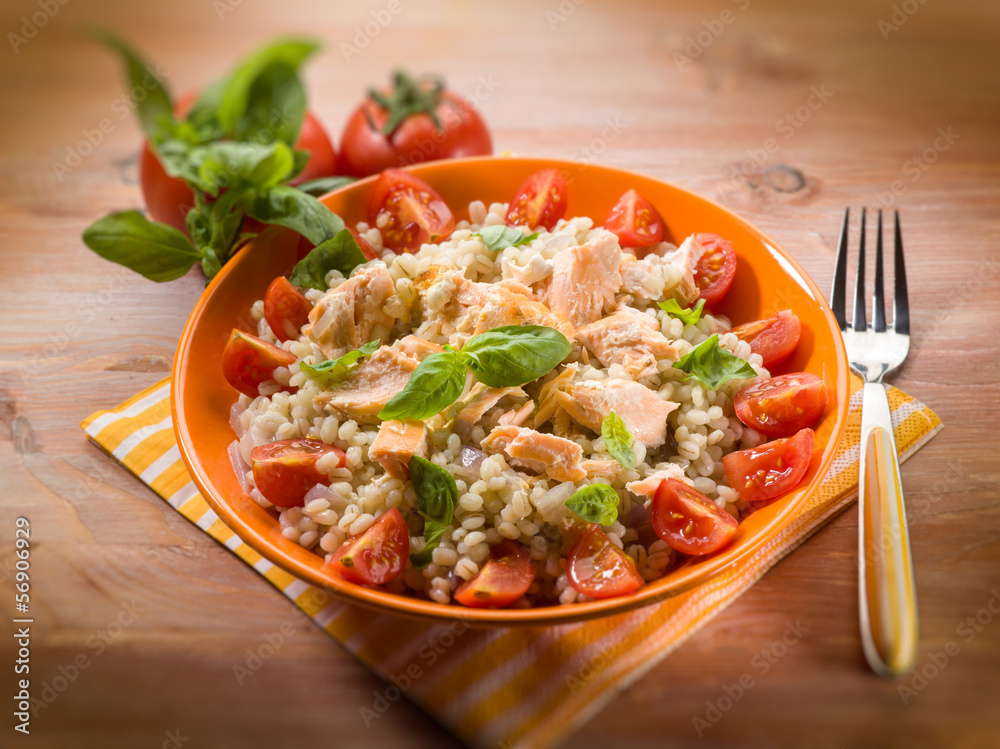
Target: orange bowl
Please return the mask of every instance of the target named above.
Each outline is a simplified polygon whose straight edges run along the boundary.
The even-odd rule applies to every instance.
[[[243,494],[226,450],[235,437],[229,425],[229,409],[239,395],[222,376],[222,351],[233,327],[255,330],[248,311],[276,276],[289,273],[297,258],[298,236],[286,230],[271,229],[239,252],[212,281],[192,312],[181,337],[173,370],[172,404],[177,441],[186,464],[202,495],[226,524],[267,559],[301,579],[358,604],[401,615],[505,625],[562,623],[616,613],[658,601],[704,582],[753,553],[785,527],[815,491],[829,468],[845,428],[848,405],[848,364],[839,328],[822,294],[796,261],[758,228],[712,202],[658,180],[621,170],[575,162],[540,159],[484,157],[427,163],[411,170],[434,186],[461,219],[466,218],[469,201],[507,202],[528,174],[549,166],[563,171],[569,190],[568,216],[588,215],[600,223],[621,194],[635,187],[663,216],[668,238],[677,243],[696,231],[717,233],[730,239],[739,259],[736,278],[725,299],[712,311],[726,315],[736,324],[770,316],[783,309],[792,309],[802,321],[802,335],[794,356],[777,371],[809,371],[824,378],[829,398],[826,414],[816,428],[816,448],[806,477],[797,489],[744,519],[731,546],[711,557],[686,562],[629,596],[575,604],[521,609],[479,610],[437,603],[344,582],[329,572],[320,556],[282,537],[277,517]],[[366,200],[373,177],[326,195],[322,202],[352,225],[364,218]]]

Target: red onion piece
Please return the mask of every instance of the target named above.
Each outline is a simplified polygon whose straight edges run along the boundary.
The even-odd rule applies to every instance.
[[[239,439],[243,439],[244,433],[240,418],[243,413],[247,410],[247,406],[241,405],[240,400],[238,400],[231,406],[230,417],[230,425],[233,431]]]
[[[462,446],[460,453],[460,462],[463,467],[478,479],[481,477],[480,472],[482,462],[487,457],[486,453],[479,449],[468,446]]]
[[[228,453],[235,474],[240,484],[242,491],[248,496],[250,496],[251,489],[247,480],[246,473],[250,470],[250,466],[243,460],[239,447],[239,440],[231,442],[228,448]]]

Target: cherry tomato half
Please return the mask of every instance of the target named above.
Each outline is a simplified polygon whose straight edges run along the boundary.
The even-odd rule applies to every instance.
[[[753,503],[765,502],[792,490],[804,477],[811,459],[814,442],[814,431],[809,428],[804,428],[791,437],[775,440],[756,447],[735,452],[723,456],[722,460],[729,485],[746,500]]]
[[[637,571],[633,559],[610,540],[598,524],[594,523],[581,535],[572,548],[568,557],[567,574],[570,585],[578,592],[596,599],[610,598],[630,594],[642,586],[644,581]]]
[[[167,224],[187,234],[185,218],[194,204],[194,197],[191,189],[183,179],[169,175],[147,141],[142,146],[139,165],[140,181],[144,202],[151,220]],[[293,185],[309,180],[337,174],[337,157],[331,141],[315,117],[307,112],[305,116],[295,148],[310,151],[310,158],[304,170],[291,181]],[[180,99],[176,107],[177,115],[181,117],[194,102],[194,96],[190,95]]]
[[[744,324],[733,328],[730,332],[750,344],[751,352],[761,354],[764,367],[769,369],[787,359],[795,350],[801,334],[801,324],[797,316],[789,310],[783,310],[773,317]]]
[[[631,189],[622,195],[605,220],[604,227],[618,237],[620,246],[624,248],[643,249],[661,241],[663,237],[663,220],[653,206],[635,189]]]
[[[520,543],[510,540],[504,540],[490,548],[490,558],[475,576],[461,584],[454,593],[454,599],[465,606],[475,608],[502,608],[521,598],[527,591],[534,578],[534,572],[528,555]]]
[[[391,88],[367,97],[348,119],[341,138],[341,160],[345,173],[361,177],[375,174],[383,170],[432,160],[492,154],[492,140],[485,122],[476,109],[460,95],[426,81],[420,81],[398,73]],[[389,119],[396,121],[403,117],[389,133],[384,132]]]
[[[734,397],[734,410],[741,422],[763,434],[775,437],[789,436],[802,429],[814,425],[824,412],[828,400],[824,380],[813,374],[800,372],[777,376],[743,389]]]
[[[455,225],[454,217],[450,209],[437,192],[424,180],[398,169],[385,169],[373,184],[368,200],[367,209],[368,224],[380,228],[384,246],[395,251],[413,252],[419,249],[422,244],[439,242],[450,235]]]
[[[369,585],[382,585],[396,578],[403,571],[409,552],[409,533],[404,519],[398,508],[393,507],[378,518],[375,523],[360,535],[348,539],[334,552],[329,563],[337,575],[348,582]]]
[[[706,249],[695,267],[694,276],[695,283],[699,291],[699,297],[705,300],[705,305],[712,306],[724,297],[731,285],[735,274],[737,261],[734,249],[727,240],[718,235],[707,233],[697,233],[694,238]]]
[[[273,372],[277,367],[294,365],[297,359],[294,355],[257,337],[234,328],[223,352],[222,363],[223,373],[229,383],[240,392],[255,398],[259,395],[258,385],[273,378]]]
[[[519,187],[509,206],[505,219],[506,223],[513,226],[526,226],[530,228],[543,227],[550,231],[560,219],[566,215],[568,199],[566,182],[557,169],[542,169],[529,176]]]
[[[738,522],[733,516],[687,484],[677,479],[671,478],[662,481],[654,496],[651,508],[652,524],[658,536],[673,548],[682,553],[695,556],[711,554],[728,545],[737,534]]]
[[[327,472],[317,470],[317,460],[331,453],[336,454],[338,458],[337,468],[346,465],[345,453],[336,447],[317,440],[296,438],[277,441],[256,447],[251,452],[251,467],[256,487],[264,497],[274,505],[285,508],[303,506],[305,494],[317,484],[329,485],[330,481]]]
[[[264,298],[264,316],[274,335],[282,342],[299,338],[301,327],[307,323],[312,305],[300,291],[284,276],[279,276],[269,285]]]

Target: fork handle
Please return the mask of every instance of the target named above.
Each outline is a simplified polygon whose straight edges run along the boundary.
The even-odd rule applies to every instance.
[[[865,383],[863,394],[859,494],[859,599],[861,634],[866,659],[874,671],[883,676],[899,676],[909,671],[915,663],[918,639],[918,622],[914,576],[898,460],[886,389],[881,383]]]

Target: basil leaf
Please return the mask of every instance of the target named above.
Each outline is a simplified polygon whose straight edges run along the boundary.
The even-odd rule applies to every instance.
[[[234,137],[239,140],[266,143],[280,141],[291,147],[297,141],[306,112],[306,92],[295,67],[279,62],[263,67],[250,87],[246,108],[235,124]]]
[[[466,365],[456,352],[447,350],[442,352],[429,355],[415,369],[403,390],[393,396],[378,414],[378,418],[385,420],[391,419],[420,421],[428,418],[440,412],[457,399],[461,394],[466,382]]]
[[[251,188],[266,189],[276,186],[287,180],[294,173],[295,159],[292,149],[286,144],[279,141],[265,145],[249,142],[222,141],[195,147],[189,150],[187,157],[191,164],[196,166],[198,181],[195,185],[212,196],[217,195],[221,189],[236,190]]]
[[[324,385],[331,385],[340,380],[353,369],[355,364],[363,357],[371,356],[379,347],[380,341],[376,340],[368,343],[359,348],[349,352],[335,360],[326,360],[315,365],[310,365],[304,361],[300,362],[300,369],[308,376]]]
[[[121,39],[106,30],[97,29],[90,32],[94,38],[119,55],[125,63],[129,87],[143,131],[154,142],[166,136],[173,123],[173,109],[170,97],[160,77],[149,64]]]
[[[297,189],[318,198],[355,181],[356,178],[340,176],[330,176],[316,179],[304,182],[296,186]]]
[[[319,49],[318,43],[302,40],[288,40],[270,44],[254,53],[240,64],[226,79],[219,93],[215,114],[225,134],[240,139],[252,137],[257,140],[273,115],[272,110],[277,109],[279,122],[274,136],[291,145],[296,141],[305,109],[305,98],[296,71],[305,60]]]
[[[633,438],[621,417],[612,410],[602,419],[601,434],[608,452],[622,467],[630,470],[635,467],[636,455],[632,448]]]
[[[531,325],[499,327],[472,337],[463,346],[460,355],[479,381],[490,387],[511,387],[523,385],[545,375],[566,358],[572,350],[572,346],[560,332],[547,326]]]
[[[330,270],[337,269],[346,277],[360,264],[368,262],[350,231],[342,228],[335,236],[319,244],[304,258],[297,263],[290,276],[291,283],[296,286],[325,290],[327,286],[325,279]]]
[[[221,270],[222,264],[214,250],[210,247],[205,247],[202,252],[203,254],[201,265],[204,274],[206,278],[206,283],[209,281]]]
[[[673,367],[680,369],[688,375],[685,379],[696,379],[715,391],[729,380],[756,377],[757,373],[751,365],[719,346],[718,335],[713,335],[673,364]]]
[[[342,220],[314,197],[287,185],[280,185],[260,191],[248,211],[251,216],[263,222],[283,226],[299,233],[314,245],[320,245],[325,241],[334,237],[345,228]]]
[[[425,520],[424,536],[426,544],[421,551],[411,556],[411,563],[417,567],[422,567],[431,561],[433,549],[438,546],[446,528],[453,520],[458,498],[456,482],[449,472],[430,461],[418,456],[412,456],[408,463],[412,483],[417,497],[418,511]]]
[[[178,138],[167,138],[159,143],[156,147],[156,154],[168,175],[179,178],[200,189],[200,177],[197,163],[192,157],[192,151],[196,146]]]
[[[496,252],[511,247],[519,246],[529,242],[539,236],[537,231],[527,236],[519,230],[503,225],[486,226],[472,236],[478,236],[489,251]]]
[[[697,323],[701,316],[705,301],[704,299],[699,299],[696,305],[692,308],[682,308],[675,298],[671,298],[663,302],[658,303],[659,308],[667,312],[670,316],[681,320],[686,324],[693,325]]]
[[[598,483],[581,488],[566,501],[566,506],[583,519],[604,526],[609,526],[617,520],[618,516],[619,495],[613,488],[605,484]]]
[[[86,245],[100,256],[129,268],[154,281],[161,282],[173,280],[186,274],[194,264],[202,259],[202,254],[194,247],[183,233],[168,225],[151,222],[137,211],[125,211],[111,214],[90,225],[83,233],[83,239]]]

